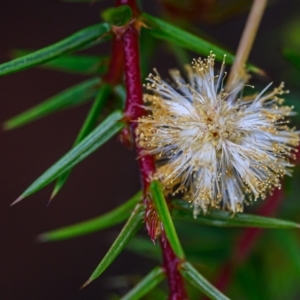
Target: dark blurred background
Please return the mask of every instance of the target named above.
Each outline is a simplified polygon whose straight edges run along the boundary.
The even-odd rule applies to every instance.
[[[108,211],[129,198],[139,189],[138,171],[134,152],[124,148],[115,138],[75,168],[66,185],[51,204],[47,207],[52,185],[12,207],[8,207],[25,189],[35,179],[70,148],[89,108],[88,104],[55,114],[21,128],[0,134],[0,299],[106,299],[111,291],[121,291],[120,287],[113,287],[109,278],[130,273],[145,274],[152,264],[127,252],[123,253],[104,275],[82,291],[78,289],[89,276],[103,256],[121,227],[116,227],[88,236],[62,242],[41,244],[35,241],[37,234],[56,228],[91,218]],[[8,61],[10,50],[15,48],[30,49],[37,49],[55,42],[87,26],[99,22],[99,12],[105,8],[113,5],[114,1],[104,1],[93,4],[67,3],[56,0],[49,1],[16,0],[0,2],[0,62]],[[266,71],[273,78],[263,78],[263,82],[286,80],[289,84],[288,88],[292,90],[299,77],[293,76],[294,71],[281,55],[281,51],[284,46],[299,47],[292,34],[297,35],[300,5],[298,0],[272,1],[266,12],[250,57],[251,61]],[[70,86],[83,80],[84,76],[64,74],[35,68],[0,78],[0,123],[5,120]],[[196,25],[213,40],[233,51],[236,49],[246,19],[247,13],[243,11],[213,25],[201,21]],[[151,65],[159,67],[162,73],[177,63],[163,46],[159,48]],[[146,11],[161,14],[161,3],[157,1],[141,1]],[[91,53],[109,53],[109,43],[89,51]]]

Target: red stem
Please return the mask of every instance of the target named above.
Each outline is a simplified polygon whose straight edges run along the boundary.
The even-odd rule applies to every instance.
[[[137,125],[136,120],[144,115],[145,112],[143,108],[142,89],[139,57],[139,34],[132,24],[131,24],[122,36],[124,56],[124,60],[125,82],[127,95],[124,114],[126,119],[130,122],[131,134],[135,141],[135,129]],[[142,150],[137,144],[136,149],[139,160],[139,164],[144,194],[146,193],[150,184],[151,178],[155,171],[155,165],[153,156],[142,154]]]
[[[123,55],[123,44],[121,39],[114,35],[112,43],[111,57],[109,63],[108,69],[105,75],[104,74],[103,80],[107,83],[113,85],[115,85],[121,81],[123,69],[124,60]]]
[[[144,114],[143,106],[142,93],[142,89],[139,58],[139,40],[139,34],[132,24],[131,24],[122,36],[124,56],[125,60],[124,64],[125,76],[125,81],[127,96],[125,108],[125,116],[131,121],[135,121]]]
[[[155,170],[155,166],[154,157],[149,155],[142,154],[142,148],[136,145],[136,150],[139,161],[140,172],[141,176],[144,195],[144,200],[146,207],[145,222],[149,235],[153,239],[160,233],[163,240],[161,244],[164,260],[163,264],[166,272],[170,289],[169,300],[182,300],[187,299],[184,284],[178,269],[180,261],[174,253],[167,239],[163,236],[162,227],[157,213],[147,195],[150,182]],[[135,130],[137,126],[136,121],[146,113],[143,108],[142,89],[139,55],[139,39],[138,24],[133,20],[128,26],[121,37],[123,43],[124,65],[126,91],[127,95],[124,115],[126,120],[130,122],[130,126],[125,134],[129,134],[132,138],[133,144],[135,140]],[[135,0],[117,0],[116,5],[128,4],[134,12],[135,16],[138,14],[137,6]]]
[[[180,273],[178,269],[180,266],[180,260],[174,253],[169,242],[165,236],[163,231],[160,238],[160,243],[163,255],[163,260],[164,268],[168,277],[168,284],[170,293],[169,296],[169,300],[187,300],[188,298],[185,288],[183,280]]]

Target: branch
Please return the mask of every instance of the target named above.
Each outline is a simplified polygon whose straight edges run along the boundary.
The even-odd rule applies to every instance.
[[[184,283],[178,269],[180,261],[174,253],[169,243],[161,230],[162,226],[157,213],[151,201],[148,197],[148,188],[155,170],[155,162],[153,156],[143,154],[143,149],[137,145],[136,150],[139,162],[139,165],[143,188],[144,196],[144,202],[146,206],[145,221],[147,229],[151,239],[155,239],[159,234],[161,239],[161,244],[164,260],[164,267],[168,280],[170,292],[169,300],[183,300],[187,299],[187,295],[185,291]],[[123,134],[123,140],[131,140],[133,145],[135,140],[135,130],[137,126],[136,121],[145,114],[143,107],[142,90],[139,53],[139,23],[134,18],[127,27],[121,37],[123,44],[125,82],[127,95],[124,114],[125,119],[130,125]],[[128,4],[132,9],[135,16],[138,14],[136,2],[132,0],[118,0],[116,5]]]

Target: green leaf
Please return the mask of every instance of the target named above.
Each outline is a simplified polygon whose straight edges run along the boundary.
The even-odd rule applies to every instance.
[[[232,64],[234,62],[235,56],[228,51],[221,48],[203,39],[180,28],[153,16],[143,13],[142,16],[142,20],[149,26],[147,27],[154,36],[158,38],[175,44],[183,48],[188,49],[202,55],[209,55],[211,51],[216,55],[216,60],[223,61],[224,54],[226,54],[226,63]],[[256,67],[248,64],[248,69],[254,72],[259,73],[263,73],[263,71]]]
[[[180,271],[183,276],[192,284],[201,291],[212,300],[228,300],[230,299],[223,294],[215,287],[204,278],[189,262],[185,262],[181,264],[181,267]]]
[[[232,213],[224,211],[217,210],[213,210],[207,213],[205,216],[199,215],[195,219],[193,216],[192,210],[190,209],[190,205],[184,201],[174,201],[174,209],[172,209],[172,216],[174,219],[178,219],[190,221],[197,223],[208,225],[223,227],[247,227],[268,228],[287,229],[296,228],[300,228],[300,224],[294,222],[273,218],[266,217],[255,215],[239,213],[233,215]]]
[[[108,57],[106,56],[98,57],[94,56],[80,55],[70,55],[66,56],[61,56],[57,58],[38,66],[47,69],[55,70],[70,73],[85,74],[83,75],[90,74],[101,74],[105,73],[107,69]],[[12,58],[16,58],[24,56],[29,54],[34,51],[16,49],[11,52]]]
[[[153,53],[154,53],[156,48],[159,41],[152,35],[150,34],[149,30],[148,30],[143,27],[141,28],[140,37],[140,56],[141,70],[142,78],[145,78],[150,72],[150,65],[153,57]]]
[[[153,242],[148,238],[150,237],[145,237],[137,235],[129,242],[126,249],[133,253],[145,257],[143,258],[148,258],[159,262],[161,259],[161,250],[159,246],[153,244]]]
[[[49,61],[65,54],[67,54],[83,48],[93,42],[99,41],[104,36],[109,33],[110,29],[110,25],[106,23],[101,23],[103,24],[98,24],[85,28],[61,41],[27,55],[2,64],[0,66],[0,76],[6,75],[15,72],[23,70]]]
[[[107,84],[103,84],[100,89],[96,98],[89,112],[79,133],[74,143],[73,147],[74,147],[80,143],[94,128],[97,123],[99,116],[105,105],[111,92],[111,86]],[[58,178],[52,193],[51,198],[51,199],[56,196],[67,180],[71,172],[71,170],[69,170]]]
[[[169,211],[168,206],[164,197],[161,185],[158,181],[154,180],[150,185],[150,192],[156,209],[163,224],[166,235],[174,252],[178,258],[183,259],[185,258],[184,252],[179,241],[173,222]]]
[[[165,273],[162,267],[156,267],[148,274],[130,291],[124,296],[120,299],[123,300],[139,300],[159,284],[165,277]]]
[[[225,52],[227,55],[227,59],[228,63],[233,63],[234,59],[234,55],[228,54],[228,51],[220,48],[195,35],[188,32],[178,27],[171,24],[160,19],[144,13],[142,16],[143,19],[149,27],[148,28],[154,36],[159,38],[176,44],[177,45],[203,55],[208,55],[212,50],[216,55],[216,59],[221,60],[222,62]]]
[[[91,154],[112,137],[124,127],[124,124],[120,122],[123,116],[120,111],[116,111],[112,113],[101,123],[83,140],[75,147],[68,152],[37,179],[32,183],[12,205],[20,201],[26,197],[36,192],[44,187],[67,171],[71,169],[80,162],[84,159]]]
[[[300,118],[300,103],[299,99],[300,93],[297,91],[293,91],[293,93],[291,93],[284,95],[284,105],[293,106],[294,109],[292,110],[296,112],[296,115],[291,119],[296,120],[299,122]]]
[[[85,284],[82,287],[82,288],[86,286],[102,274],[108,267],[117,257],[122,251],[131,239],[138,231],[142,224],[142,220],[144,212],[144,204],[137,204],[132,213],[130,217],[124,226],[116,239],[111,247]]]
[[[25,125],[50,114],[57,111],[77,105],[81,104],[94,97],[95,97],[101,81],[97,78],[92,78],[81,83],[73,86],[46,100],[28,110],[27,110],[16,116],[4,122],[3,127],[6,130],[14,129]]]
[[[286,256],[290,261],[290,262],[299,276],[300,276],[300,260],[299,251],[300,247],[299,236],[294,233],[296,232],[278,230],[278,231],[274,232],[275,238],[275,240],[283,251]]]
[[[287,48],[286,47],[283,51],[283,56],[290,62],[298,69],[300,70],[300,51],[297,51],[293,49]]]
[[[168,45],[169,50],[173,55],[177,62],[179,64],[183,66],[186,64],[190,63],[192,60],[189,53],[184,49],[183,48],[178,46],[175,44],[173,44],[169,43]]]
[[[132,18],[132,11],[129,5],[122,5],[121,6],[114,8],[109,8],[104,11],[101,15],[104,21],[116,26],[122,26],[128,23]]]
[[[126,91],[123,85],[118,85],[116,86],[115,86],[113,91],[116,97],[116,101],[118,106],[116,107],[119,107],[122,111],[125,107],[126,97]]]
[[[51,231],[38,235],[38,240],[42,242],[56,241],[68,239],[80,236],[89,234],[106,228],[111,227],[122,222],[127,219],[130,215],[136,204],[142,200],[142,194],[143,193],[139,192],[126,202],[120,206],[113,210],[105,214],[95,218],[82,222],[72,225]]]

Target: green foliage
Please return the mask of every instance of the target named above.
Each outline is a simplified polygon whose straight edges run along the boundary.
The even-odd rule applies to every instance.
[[[82,222],[72,225],[51,231],[38,235],[38,240],[42,242],[46,242],[63,240],[89,234],[98,231],[102,230],[120,223],[127,219],[138,202],[141,202],[142,198],[141,192],[139,192],[126,202],[115,209],[105,214],[95,218]]]
[[[128,23],[132,18],[132,12],[131,8],[127,5],[123,5],[115,8],[110,8],[106,10],[101,14],[104,21],[105,21],[115,26],[122,26]]]
[[[195,218],[192,214],[189,204],[183,201],[175,201],[175,208],[178,204],[178,209],[172,209],[172,216],[176,219],[185,220],[206,225],[209,225],[223,227],[252,227],[265,228],[290,229],[294,228],[298,229],[300,228],[300,224],[294,222],[283,220],[273,218],[247,214],[241,213],[233,214],[229,212],[217,210],[213,210],[208,213],[204,216],[199,215]]]
[[[274,236],[276,241],[281,249],[289,259],[294,268],[298,275],[299,277],[300,275],[300,258],[299,253],[300,245],[299,236],[294,232],[277,230],[279,231],[274,232],[273,235]]]
[[[293,49],[287,48],[286,47],[283,51],[283,53],[284,57],[290,61],[296,68],[300,70],[300,52]]]
[[[184,252],[179,241],[168,207],[165,199],[161,185],[158,181],[153,181],[150,186],[150,190],[151,196],[164,228],[164,230],[173,250],[177,257],[181,259],[185,258]]]
[[[216,60],[223,61],[224,56],[226,53],[226,63],[232,64],[234,60],[234,55],[227,50],[223,49],[218,46],[208,42],[208,41],[186,31],[160,19],[154,17],[150,15],[144,13],[142,16],[143,21],[148,25],[147,29],[148,28],[151,34],[158,38],[175,44],[181,47],[195,52],[201,55],[209,55],[211,51],[216,55]],[[252,71],[258,73],[263,73],[263,71],[253,65],[249,65],[248,68]]]
[[[94,42],[99,42],[99,39],[106,37],[110,30],[110,26],[105,23],[97,24],[83,29],[76,33],[61,41],[39,50],[24,56],[2,64],[0,66],[0,76],[6,75],[32,67],[41,64],[45,63],[60,56],[71,53],[90,45]]]
[[[4,122],[3,127],[6,130],[14,129],[25,125],[50,114],[61,110],[67,108],[75,106],[84,103],[89,100],[96,96],[98,88],[100,84],[100,80],[97,78],[92,78],[81,83],[69,88],[50,98],[28,110],[23,112],[20,114]]]
[[[161,261],[160,255],[161,257],[161,251],[157,245],[154,245],[152,241],[147,237],[145,237],[137,235],[129,242],[126,248],[128,250],[133,253],[141,256],[144,258],[148,258],[157,262]]]
[[[122,117],[122,113],[118,111],[114,112],[108,117],[99,125],[84,139],[80,143],[67,153],[44,173],[29,186],[22,194],[13,204],[17,203],[26,197],[36,192],[44,187],[71,169],[88,156],[96,150],[103,144],[123,128],[123,123],[119,122]]]
[[[99,57],[93,56],[84,55],[74,55],[60,56],[45,63],[37,66],[45,69],[54,70],[72,74],[81,74],[85,75],[96,74],[104,74],[107,70],[107,65],[108,57],[106,56]],[[34,51],[15,49],[11,53],[12,58],[16,58],[21,57],[28,55]]]
[[[159,284],[165,277],[165,273],[161,267],[156,267],[148,274],[128,293],[123,297],[122,296],[121,300],[136,300],[140,299]]]
[[[101,112],[104,108],[111,92],[111,86],[107,84],[102,84],[102,85],[90,110],[75,141],[74,143],[74,147],[78,145],[94,128],[97,122]],[[57,180],[51,196],[51,198],[55,197],[60,190],[64,185],[68,178],[72,170],[70,170],[60,176]]]
[[[120,254],[127,244],[131,239],[138,231],[142,224],[143,209],[144,209],[142,204],[137,204],[133,210],[130,217],[126,223],[118,236],[103,259],[101,261],[88,280],[83,286],[84,287],[101,275],[116,258]]]
[[[181,272],[184,277],[198,289],[201,291],[211,299],[214,300],[229,300],[229,298],[228,298],[219,291],[201,275],[189,262],[183,262],[181,266]]]
[[[216,60],[223,61],[224,54],[227,54],[226,61],[231,64],[234,60],[234,56],[226,50],[219,47],[203,39],[167,22],[144,13],[142,16],[144,21],[148,25],[148,29],[152,35],[153,35],[157,38],[173,43],[183,48],[188,49],[202,55],[208,55],[212,51],[216,56]]]

